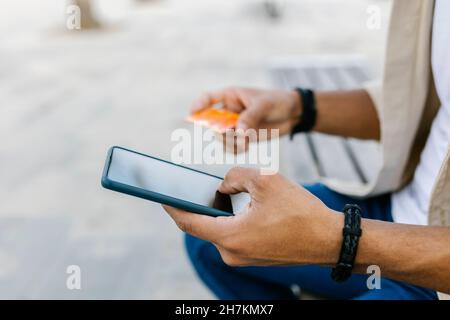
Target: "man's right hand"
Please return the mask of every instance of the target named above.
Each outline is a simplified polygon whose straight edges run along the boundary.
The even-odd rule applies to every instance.
[[[301,103],[298,94],[292,90],[270,90],[243,88],[228,88],[222,90],[207,92],[194,102],[191,110],[193,113],[216,104],[221,103],[223,108],[240,114],[237,129],[253,129],[257,130],[262,129],[280,129],[279,135],[282,135],[290,132],[293,126],[299,119],[301,112]]]

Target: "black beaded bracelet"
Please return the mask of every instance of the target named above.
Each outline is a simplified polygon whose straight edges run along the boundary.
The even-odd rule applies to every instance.
[[[344,216],[343,241],[338,263],[332,270],[331,276],[334,281],[339,282],[344,282],[351,276],[358,247],[359,239],[362,233],[361,226],[361,208],[355,204],[348,204],[343,208]]]
[[[300,120],[292,129],[290,136],[291,141],[294,134],[301,132],[307,132],[311,131],[314,127],[316,123],[317,113],[314,92],[309,89],[296,88],[295,90],[299,95],[301,100],[302,110]]]

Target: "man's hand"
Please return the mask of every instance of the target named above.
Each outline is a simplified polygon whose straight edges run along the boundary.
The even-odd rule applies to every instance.
[[[233,194],[241,192],[248,192],[251,197],[251,201],[241,214],[231,217],[219,217],[215,218],[186,212],[175,208],[164,206],[165,209],[175,221],[180,229],[195,236],[213,243],[218,249],[225,263],[235,266],[252,265],[318,264],[332,264],[337,261],[340,248],[343,220],[342,215],[336,214],[326,207],[320,200],[304,189],[279,175],[260,175],[258,169],[234,168],[229,171],[219,189],[222,193]]]
[[[198,111],[218,103],[222,103],[224,108],[241,114],[237,128],[245,129],[279,129],[279,135],[287,134],[300,119],[302,111],[301,99],[295,90],[265,90],[238,88],[232,88],[206,93],[192,104],[192,112]],[[380,139],[380,124],[375,106],[368,93],[362,89],[355,90],[335,91],[315,91],[315,97],[317,112],[317,119],[313,130],[318,132],[345,137],[352,137],[360,139]]]
[[[191,112],[196,112],[216,104],[221,103],[223,108],[241,114],[236,128],[245,130],[250,129],[280,129],[280,135],[290,132],[293,125],[299,118],[301,111],[300,100],[298,95],[295,91],[281,90],[270,90],[239,88],[230,88],[206,93],[193,103]]]
[[[260,175],[256,169],[233,168],[228,174],[219,189],[221,192],[231,194],[242,192],[250,192],[251,201],[241,214],[231,217],[219,217],[215,218],[191,213],[165,206],[164,207],[182,230],[195,236],[213,243],[218,249],[225,263],[232,266],[263,265],[292,265],[311,264],[332,266],[337,262],[342,241],[343,215],[335,213],[309,192],[279,175]],[[363,234],[360,239],[355,262],[355,272],[365,273],[368,265],[376,265],[381,268],[383,276],[444,292],[450,293],[450,275],[448,268],[450,261],[450,233],[448,227],[419,226],[393,223],[367,219],[362,219]]]

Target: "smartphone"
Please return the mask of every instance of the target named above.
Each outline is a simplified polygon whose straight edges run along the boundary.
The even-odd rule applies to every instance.
[[[101,181],[103,187],[112,190],[196,213],[215,217],[220,216],[232,216],[240,212],[251,201],[247,193],[232,195],[223,194],[217,190],[223,179],[222,178],[147,155],[121,147],[115,146],[109,149],[106,160]]]

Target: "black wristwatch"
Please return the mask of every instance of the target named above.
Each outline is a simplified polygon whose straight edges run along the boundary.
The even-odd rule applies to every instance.
[[[343,208],[344,217],[343,240],[338,263],[332,270],[331,275],[332,279],[337,282],[344,282],[351,276],[357,252],[359,240],[362,233],[361,226],[361,208],[355,204],[348,204]]]
[[[310,89],[296,88],[296,92],[299,94],[302,106],[302,110],[299,121],[292,129],[290,135],[290,139],[293,139],[294,134],[301,132],[308,132],[312,130],[316,124],[317,114],[314,92]]]

